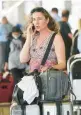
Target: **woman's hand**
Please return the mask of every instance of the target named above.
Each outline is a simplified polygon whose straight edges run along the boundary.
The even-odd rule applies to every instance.
[[[30,23],[27,28],[26,33],[27,31],[26,39],[25,43],[20,53],[20,61],[21,63],[25,63],[29,61],[30,59],[30,48],[32,44],[32,40],[34,32],[33,33],[32,28],[33,24],[31,23]]]
[[[4,71],[7,71],[8,69],[8,63],[6,62],[4,66]]]
[[[30,33],[32,36],[35,35],[36,30],[33,24],[34,23],[30,23],[27,28],[27,32],[28,36]]]
[[[40,72],[41,70],[41,72],[45,72],[48,68],[47,66],[41,66]]]

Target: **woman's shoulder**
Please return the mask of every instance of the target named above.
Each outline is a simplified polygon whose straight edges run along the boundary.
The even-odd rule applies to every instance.
[[[60,32],[56,33],[55,38],[56,40],[61,39],[62,39],[62,37],[60,33],[58,33]]]
[[[58,43],[59,45],[59,42],[63,42],[63,39],[60,33],[56,33],[54,40],[54,43]]]

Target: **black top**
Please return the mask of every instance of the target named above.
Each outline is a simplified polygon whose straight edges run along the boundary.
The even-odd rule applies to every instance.
[[[68,36],[68,33],[72,33],[71,32],[70,28],[67,22],[60,21],[59,23],[60,25],[60,32],[64,41],[65,45],[65,49],[66,53],[65,51],[66,55],[66,59],[67,61],[70,55],[70,53],[72,42],[71,38]]]
[[[72,50],[71,55],[75,55],[79,53],[80,53],[77,47],[77,43],[79,31],[77,30],[75,31],[73,37],[74,35],[74,41],[72,46]]]

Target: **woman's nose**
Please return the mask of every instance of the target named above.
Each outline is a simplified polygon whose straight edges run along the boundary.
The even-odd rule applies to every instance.
[[[38,24],[39,22],[39,20],[37,18],[35,21],[35,24]]]

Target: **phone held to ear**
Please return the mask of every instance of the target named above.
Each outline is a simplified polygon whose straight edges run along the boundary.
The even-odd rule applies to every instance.
[[[34,24],[32,27],[32,31],[34,32],[35,28]]]
[[[32,29],[33,33],[35,29],[35,26],[33,24]],[[35,32],[37,34],[40,32],[38,31]]]

